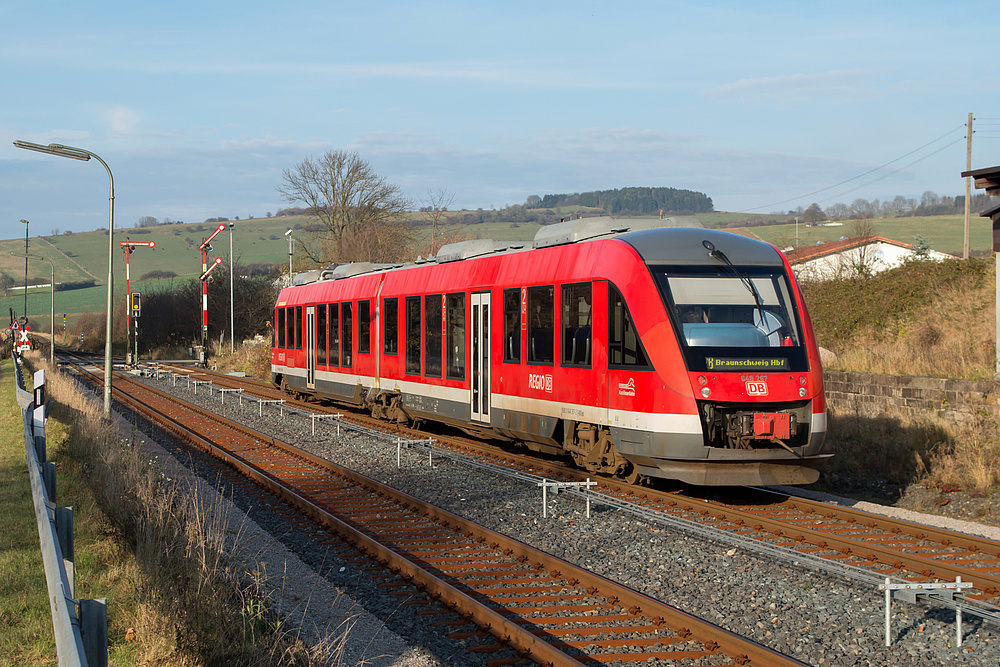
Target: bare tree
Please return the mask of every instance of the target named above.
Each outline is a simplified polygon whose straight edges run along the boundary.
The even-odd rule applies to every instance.
[[[428,255],[435,255],[442,245],[437,243],[437,227],[444,217],[455,198],[455,193],[442,189],[435,192],[429,188],[427,191],[427,200],[420,202],[423,204],[422,209],[427,217],[431,222],[432,227],[431,240],[428,250]]]
[[[871,218],[855,219],[850,225],[848,229],[849,238],[864,238],[876,236],[876,224]]]
[[[286,201],[305,203],[307,214],[318,222],[315,231],[309,232],[312,240],[302,244],[306,253],[314,262],[323,265],[335,261],[351,261],[361,258],[353,255],[358,249],[353,239],[362,236],[361,230],[369,226],[399,225],[403,216],[411,207],[411,203],[401,195],[399,187],[375,173],[373,168],[355,152],[332,150],[315,159],[308,157],[291,169],[283,169],[283,184],[276,188]]]

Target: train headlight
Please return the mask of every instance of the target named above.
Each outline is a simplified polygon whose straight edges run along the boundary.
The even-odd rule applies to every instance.
[[[708,387],[704,387],[701,389],[701,393],[704,398],[708,398],[710,395],[711,391]]]
[[[806,397],[807,393],[807,391],[805,387],[800,387],[799,392],[800,397]]]

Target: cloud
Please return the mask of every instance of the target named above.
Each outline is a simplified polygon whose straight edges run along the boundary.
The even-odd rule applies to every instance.
[[[124,135],[131,135],[136,133],[137,127],[141,121],[141,115],[137,112],[127,107],[121,106],[116,106],[108,109],[104,112],[104,119],[113,134]]]
[[[803,73],[744,79],[710,88],[707,92],[710,96],[738,101],[761,103],[766,102],[789,102],[814,101],[818,98],[825,97],[835,98],[839,101],[855,101],[880,96],[873,80],[887,70],[861,68],[856,69],[833,70],[812,74]]]

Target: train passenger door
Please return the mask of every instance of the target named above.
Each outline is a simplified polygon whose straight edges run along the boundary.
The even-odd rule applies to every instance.
[[[490,294],[486,293],[475,293],[471,295],[471,320],[470,337],[471,359],[471,421],[489,423],[491,402],[490,397],[490,351],[489,318]]]
[[[315,389],[316,359],[316,345],[315,306],[306,306],[306,347],[307,369],[306,386],[310,389]]]

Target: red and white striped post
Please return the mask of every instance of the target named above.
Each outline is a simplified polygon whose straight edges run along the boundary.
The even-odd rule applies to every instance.
[[[202,348],[200,361],[204,364],[207,363],[208,321],[208,296],[207,292],[208,276],[215,267],[222,262],[221,257],[217,258],[210,268],[208,264],[208,252],[212,249],[210,242],[227,227],[224,223],[219,225],[216,230],[198,247],[202,252],[203,263],[202,266],[203,272],[199,279],[202,281],[202,301],[203,311],[202,334]]]

